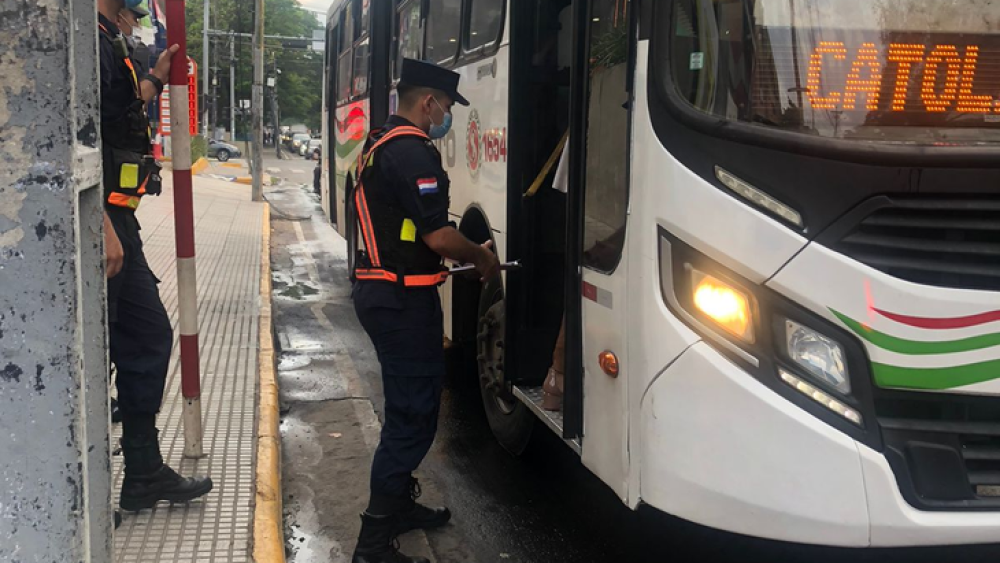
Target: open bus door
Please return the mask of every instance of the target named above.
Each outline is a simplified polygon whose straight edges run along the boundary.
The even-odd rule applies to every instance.
[[[566,436],[587,434],[582,453],[584,464],[623,496],[627,490],[628,458],[628,371],[627,344],[628,254],[626,250],[631,142],[631,83],[636,19],[632,17],[630,0],[582,0],[575,13],[577,55],[574,64],[570,151],[571,167],[569,186],[569,248],[573,250],[569,266],[567,331]],[[582,425],[584,411],[587,415],[586,429]]]

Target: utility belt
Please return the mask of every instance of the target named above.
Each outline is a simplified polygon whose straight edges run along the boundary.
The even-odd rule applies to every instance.
[[[135,210],[139,205],[142,195],[160,195],[162,188],[161,166],[152,155],[113,147],[105,145],[103,153],[104,167],[104,181],[107,204]]]

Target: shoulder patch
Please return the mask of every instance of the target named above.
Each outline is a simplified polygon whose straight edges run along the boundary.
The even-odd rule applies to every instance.
[[[426,195],[438,193],[439,189],[438,185],[438,181],[436,177],[431,177],[429,178],[421,178],[416,180],[416,184],[420,195]]]

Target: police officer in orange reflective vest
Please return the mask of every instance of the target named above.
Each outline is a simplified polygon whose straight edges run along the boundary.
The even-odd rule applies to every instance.
[[[443,344],[443,319],[438,287],[448,279],[441,257],[474,264],[479,275],[486,281],[499,275],[499,264],[489,242],[480,245],[469,240],[448,221],[449,179],[432,140],[446,136],[453,120],[450,111],[454,103],[469,105],[458,91],[459,74],[435,65],[405,58],[398,87],[398,111],[387,120],[384,127],[373,131],[359,160],[353,202],[360,229],[359,248],[354,273],[353,297],[358,318],[373,342],[381,365],[385,404],[385,421],[372,465],[370,503],[362,518],[362,528],[352,563],[419,563],[427,560],[400,555],[394,546],[397,535],[413,529],[446,525],[451,515],[447,508],[429,508],[416,502],[420,487],[413,475],[435,438],[445,367]]]
[[[176,45],[161,54],[154,69],[145,76],[138,76],[124,37],[114,22],[122,8],[138,6],[139,0],[99,0],[99,40],[101,83],[101,126],[105,200],[104,227],[108,282],[108,313],[111,361],[116,365],[119,406],[122,413],[122,447],[125,471],[119,506],[124,510],[135,511],[154,506],[159,500],[188,501],[208,493],[213,485],[208,478],[183,478],[164,463],[160,453],[155,418],[161,404],[173,341],[171,324],[159,296],[156,279],[145,260],[135,212],[144,194],[159,194],[159,166],[152,158],[145,104],[157,96],[168,78],[172,56],[179,50]]]

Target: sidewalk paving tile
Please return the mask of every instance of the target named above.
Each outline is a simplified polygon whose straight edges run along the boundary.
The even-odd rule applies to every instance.
[[[184,459],[179,350],[177,343],[177,289],[172,189],[167,175],[162,197],[145,197],[138,212],[147,259],[153,272],[161,279],[160,293],[175,328],[175,341],[163,406],[157,420],[161,433],[161,448],[165,461],[183,475],[208,474],[214,481],[214,490],[202,499],[186,504],[159,503],[153,510],[124,514],[123,524],[115,533],[115,563],[201,563],[244,563],[249,561],[254,488],[254,470],[260,268],[263,204],[250,202],[250,187],[207,178],[196,178],[194,192],[203,422],[205,459]],[[121,455],[113,457],[115,505],[123,478]],[[120,436],[120,425],[116,425],[112,439],[116,445]]]

